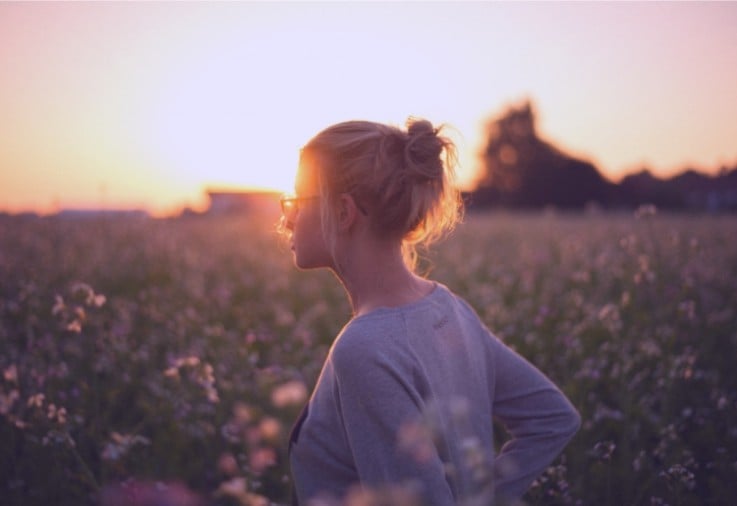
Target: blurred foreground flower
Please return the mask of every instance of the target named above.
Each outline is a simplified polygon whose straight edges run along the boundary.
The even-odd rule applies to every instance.
[[[254,473],[258,475],[262,474],[267,468],[276,465],[276,454],[273,448],[261,447],[263,448],[252,449],[249,455],[249,466]]]
[[[204,506],[204,501],[198,496],[182,485],[177,483],[164,483],[160,482],[152,483],[132,481],[104,487],[100,494],[100,506]]]
[[[228,497],[237,501],[237,504],[244,506],[267,506],[269,502],[266,497],[256,494],[248,492],[246,479],[242,477],[236,477],[222,483],[214,494],[216,498]]]
[[[290,381],[277,387],[272,391],[271,398],[273,405],[278,408],[282,408],[288,406],[301,404],[307,399],[307,390],[305,386],[302,382],[294,380],[295,381]]]
[[[18,372],[17,368],[15,364],[12,364],[4,370],[3,376],[5,381],[9,383],[16,383],[17,385],[18,379]]]
[[[224,474],[231,476],[235,475],[239,472],[239,468],[237,460],[233,454],[229,452],[221,454],[218,460],[218,470]]]
[[[400,485],[390,486],[372,489],[365,487],[355,487],[350,490],[345,501],[345,506],[419,506],[423,503],[420,499],[419,490],[414,487],[410,484]]]
[[[259,424],[259,430],[261,438],[267,441],[273,442],[277,441],[280,435],[282,430],[281,423],[277,419],[270,417],[265,417]]]
[[[400,427],[398,438],[398,444],[400,449],[411,456],[417,463],[426,463],[433,457],[435,450],[432,439],[432,431],[424,424],[417,422],[407,422]]]

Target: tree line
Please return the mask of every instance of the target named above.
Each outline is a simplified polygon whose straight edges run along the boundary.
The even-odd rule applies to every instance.
[[[608,209],[627,209],[650,204],[662,209],[717,212],[737,211],[737,166],[730,169],[723,167],[718,175],[711,176],[693,169],[687,169],[672,178],[660,179],[646,169],[627,176],[617,183],[607,180],[592,163],[569,155],[538,136],[535,123],[535,114],[532,104],[528,101],[520,105],[511,106],[497,118],[492,118],[486,125],[485,143],[480,154],[482,172],[475,189],[464,195],[469,209],[505,208],[530,209],[550,207],[565,209],[583,209],[589,207]]]

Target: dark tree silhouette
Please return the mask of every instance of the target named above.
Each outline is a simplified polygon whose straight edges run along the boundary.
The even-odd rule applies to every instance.
[[[482,173],[477,182],[477,188],[465,197],[470,208],[506,207],[527,209],[551,206],[563,209],[579,209],[593,202],[605,208],[631,208],[644,204],[653,204],[661,208],[676,210],[680,209],[712,212],[737,211],[737,167],[730,169],[724,166],[716,177],[689,169],[669,179],[659,179],[645,169],[627,176],[618,184],[611,183],[602,176],[596,167],[589,162],[572,157],[539,137],[536,130],[534,108],[529,100],[519,105],[511,105],[501,116],[489,120],[486,126],[486,141],[480,153]]]
[[[500,117],[487,123],[487,142],[481,154],[482,165],[484,169],[472,202],[480,206],[492,206],[499,205],[523,208],[554,206],[562,208],[580,208],[589,203],[607,204],[613,197],[614,186],[603,178],[595,167],[588,162],[571,157],[538,137],[535,126],[535,116],[532,104],[528,101],[517,107],[512,106]]]

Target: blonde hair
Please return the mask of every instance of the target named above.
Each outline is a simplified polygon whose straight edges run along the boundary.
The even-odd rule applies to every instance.
[[[346,193],[351,194],[359,208],[369,216],[371,225],[376,233],[401,241],[403,256],[410,268],[414,268],[417,260],[417,247],[429,245],[451,231],[461,218],[463,210],[462,201],[454,183],[457,156],[454,142],[440,134],[441,127],[435,128],[428,120],[409,118],[405,129],[367,121],[349,121],[333,125],[320,132],[303,147],[300,161],[305,169],[313,170],[322,199],[323,232],[329,245],[335,237],[335,203],[339,195]]]

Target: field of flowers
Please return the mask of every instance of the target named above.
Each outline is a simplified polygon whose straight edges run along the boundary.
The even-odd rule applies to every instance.
[[[342,290],[328,272],[296,272],[270,221],[239,218],[131,221],[67,221],[0,217],[0,503],[4,505],[167,504],[259,505],[288,503],[290,486],[285,453],[288,431],[313,385],[332,339],[350,315]],[[468,216],[464,225],[423,259],[423,268],[467,299],[494,331],[557,382],[581,412],[584,425],[565,452],[531,488],[524,500],[529,504],[652,505],[731,504],[737,482],[737,216],[664,216],[644,210],[636,215],[493,214]]]

